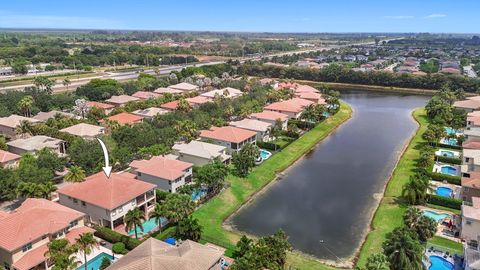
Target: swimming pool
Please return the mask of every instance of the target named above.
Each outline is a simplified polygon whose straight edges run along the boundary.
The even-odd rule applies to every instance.
[[[441,150],[440,152],[441,156],[448,157],[455,157],[455,153],[451,151],[445,150]]]
[[[450,175],[455,176],[457,175],[457,169],[455,167],[449,166],[442,166],[441,169],[441,173]]]
[[[433,219],[437,222],[439,222],[448,217],[450,216],[447,214],[440,214],[436,212],[428,210],[424,210],[423,213],[423,215]]]
[[[92,259],[87,262],[87,264],[88,270],[99,270],[103,260],[104,257],[108,258],[111,262],[113,259],[114,258],[110,255],[106,253],[103,252],[101,253]],[[84,270],[85,268],[85,264],[82,264],[81,266],[76,269],[78,270]]]
[[[272,155],[271,152],[268,151],[263,149],[260,149],[260,155],[263,160],[266,160],[267,159]]]
[[[447,135],[454,135],[456,134],[456,130],[450,127],[446,127],[444,128]]]
[[[447,139],[443,139],[443,144],[451,145],[453,146],[457,146],[458,144],[458,143],[457,139],[453,138],[449,138]]]
[[[155,219],[156,218],[150,218],[150,219],[144,222],[143,225],[143,232],[139,226],[137,226],[137,231],[138,235],[146,234],[158,227],[158,225]],[[128,232],[128,235],[135,235],[135,231],[136,230],[132,229]],[[167,221],[165,218],[161,218],[161,223],[163,224]]]
[[[438,187],[436,190],[436,194],[443,197],[452,198],[453,192],[454,191],[450,188],[446,187]]]
[[[431,263],[431,265],[429,268],[429,270],[452,270],[454,269],[454,265],[448,261],[441,257],[437,256],[429,256],[429,259]]]
[[[198,201],[201,197],[205,196],[207,192],[205,189],[200,189],[193,191],[193,192],[191,196],[191,200],[194,202]]]
[[[331,116],[331,113],[327,112],[323,112],[322,115],[323,117],[327,117],[326,118]]]

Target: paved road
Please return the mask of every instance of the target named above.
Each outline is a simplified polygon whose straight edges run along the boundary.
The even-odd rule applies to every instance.
[[[99,72],[98,76],[85,78],[73,79],[67,89],[60,80],[52,87],[53,92],[61,92],[73,90],[80,86],[87,84],[90,80],[98,78],[105,79],[114,79],[120,81],[124,81],[136,79],[139,75],[139,72],[131,71],[127,72],[111,72],[103,73]],[[269,59],[275,56],[284,56],[312,52],[321,51],[336,48],[358,45],[370,45],[375,43],[373,42],[365,42],[363,43],[359,43],[344,45],[334,45],[303,50],[278,53],[252,57],[247,57],[239,59],[242,63],[249,60],[257,61],[263,59]],[[183,68],[197,66],[197,67],[224,63],[227,61],[211,61],[213,62],[194,63],[186,65],[177,65],[160,68],[158,74],[152,69],[143,70],[143,73],[154,75],[165,75],[170,73],[173,71],[181,71]],[[16,85],[14,86],[0,87],[0,92],[11,91],[20,91],[27,87],[33,86],[33,84]],[[392,39],[386,39],[385,41],[394,40]]]

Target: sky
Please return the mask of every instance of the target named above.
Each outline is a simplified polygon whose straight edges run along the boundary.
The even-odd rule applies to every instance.
[[[0,28],[41,28],[88,29],[160,30],[227,31],[252,32],[419,32],[452,33],[480,33],[480,0],[326,0],[244,0],[240,1],[218,0],[203,1],[197,0],[128,0],[79,0],[75,1],[61,0],[0,0]]]

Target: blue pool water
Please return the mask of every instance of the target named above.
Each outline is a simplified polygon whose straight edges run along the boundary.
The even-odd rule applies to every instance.
[[[450,127],[446,127],[444,128],[447,135],[454,135],[456,134],[456,130]]]
[[[451,188],[445,187],[438,187],[436,190],[436,194],[440,196],[445,197],[451,198],[453,194],[453,190]]]
[[[150,219],[144,222],[143,225],[143,232],[139,226],[137,226],[137,232],[139,236],[143,234],[147,234],[159,226],[154,218],[150,218]],[[136,230],[132,229],[128,232],[128,235],[135,235],[135,231]],[[163,224],[167,221],[165,218],[161,218],[161,223]]]
[[[193,191],[192,195],[191,196],[191,200],[194,202],[198,201],[200,198],[206,195],[207,191],[203,189],[201,189]]]
[[[455,146],[459,144],[458,143],[457,139],[453,138],[448,138],[450,139],[444,139],[443,143],[449,145]]]
[[[429,256],[429,259],[431,263],[431,265],[429,268],[429,270],[452,270],[454,269],[454,265],[448,261],[441,257],[437,256]]]
[[[441,173],[455,176],[457,175],[457,169],[451,166],[442,166],[441,169]]]
[[[436,212],[427,210],[424,210],[423,213],[423,215],[433,219],[437,222],[439,222],[444,219],[448,217],[450,215],[446,214],[440,214]]]
[[[323,117],[327,117],[326,118],[331,116],[331,113],[327,112],[323,112],[322,115]]]
[[[103,258],[106,257],[111,261],[112,261],[113,257],[110,255],[103,252],[101,253],[92,259],[87,262],[87,266],[88,270],[99,270],[102,262]],[[76,269],[78,270],[84,270],[85,268],[85,264],[82,264],[81,266]]]
[[[269,158],[272,154],[268,151],[263,149],[260,149],[260,155],[263,160],[265,160]]]
[[[441,156],[449,157],[453,157],[455,156],[454,152],[445,150],[441,150],[440,152]]]

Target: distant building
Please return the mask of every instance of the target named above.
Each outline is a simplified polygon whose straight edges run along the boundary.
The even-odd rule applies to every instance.
[[[105,100],[106,103],[114,105],[116,107],[121,107],[125,105],[129,102],[139,101],[141,99],[132,96],[124,95],[121,95],[117,96],[113,96],[109,99]]]
[[[43,122],[45,122],[52,118],[53,118],[58,115],[64,117],[71,118],[75,118],[77,117],[73,114],[59,111],[53,110],[54,111],[44,112],[40,112],[35,116],[32,118]]]
[[[32,118],[29,118],[17,115],[11,115],[9,116],[0,118],[0,134],[3,134],[5,137],[10,138],[16,138],[23,134],[17,134],[17,127],[24,121],[28,122],[32,124],[40,123],[40,121],[36,119]]]
[[[153,92],[143,91],[138,91],[133,94],[132,93],[132,97],[134,97],[143,100],[153,99],[157,98],[161,96],[161,94]]]
[[[96,138],[101,135],[105,134],[105,127],[99,126],[83,123],[79,123],[79,124],[62,129],[59,131],[68,133],[72,135],[78,136],[82,138],[87,140],[91,140]]]
[[[143,117],[133,114],[124,112],[108,117],[107,119],[111,121],[117,122],[119,124],[123,126],[124,125],[130,124],[131,125],[135,124],[140,123],[143,121]],[[104,122],[106,121],[102,121],[100,122]]]
[[[232,98],[236,98],[244,94],[243,93],[241,90],[229,87],[226,88],[214,90],[204,93],[203,93],[199,96],[202,96],[208,98],[213,99],[218,96],[221,97]]]
[[[115,107],[114,105],[110,104],[103,103],[99,102],[91,101],[87,103],[87,106],[91,108],[94,107],[99,109],[102,110],[105,115],[109,115],[113,110]]]
[[[168,88],[175,90],[183,91],[181,92],[183,93],[187,93],[200,90],[198,89],[200,88],[196,85],[195,85],[188,83],[183,82],[177,84],[168,86]]]
[[[16,154],[21,155],[25,153],[29,153],[35,155],[39,151],[45,148],[49,149],[61,156],[65,155],[65,141],[58,139],[46,136],[40,135],[36,135],[38,136],[33,136],[29,138],[23,139],[19,139],[8,142],[7,144],[9,152]]]
[[[161,115],[169,112],[168,110],[160,108],[153,107],[149,107],[151,108],[141,109],[137,110],[132,112],[132,114],[143,117],[147,119],[151,119],[158,115]]]
[[[21,156],[16,154],[5,151],[4,150],[0,150],[0,167],[9,169],[13,169],[17,167],[18,167],[18,162],[20,161],[21,157]]]

